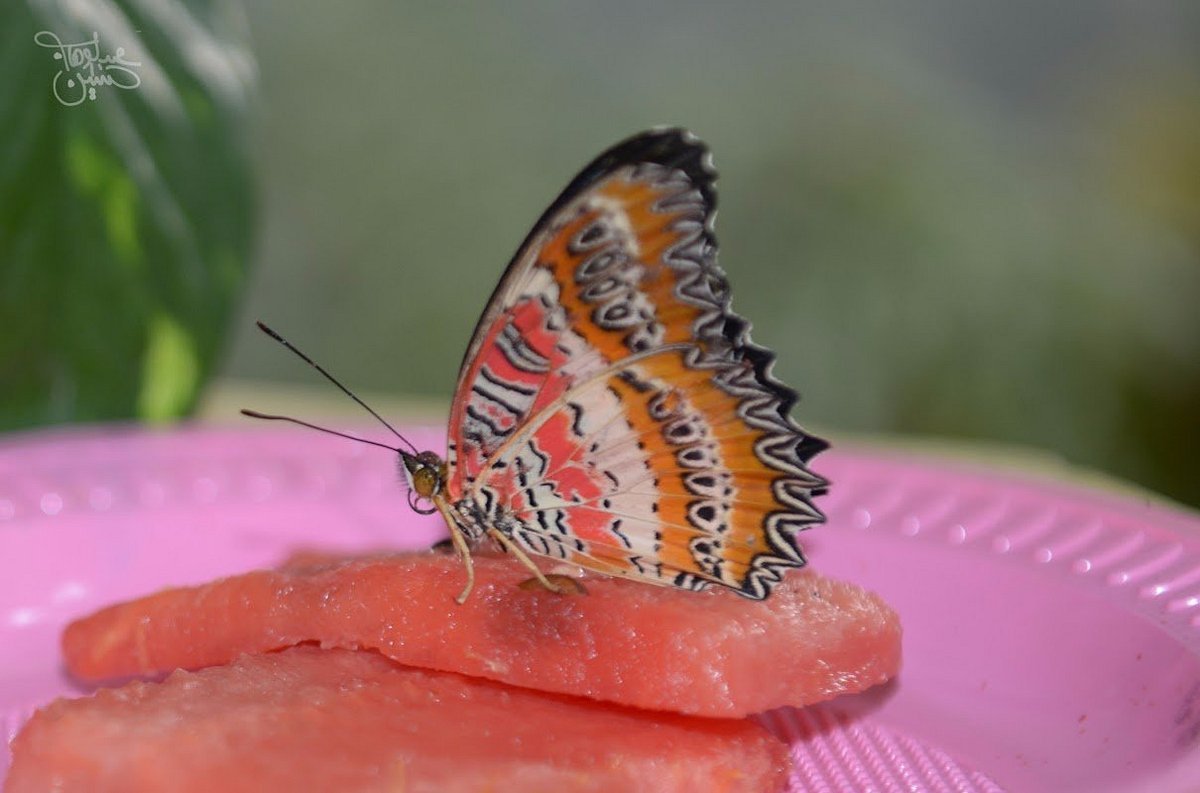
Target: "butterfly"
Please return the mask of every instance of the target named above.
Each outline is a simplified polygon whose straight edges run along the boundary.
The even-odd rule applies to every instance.
[[[447,455],[395,447],[414,510],[443,515],[468,579],[457,600],[464,603],[473,586],[472,548],[489,539],[525,563],[544,587],[562,592],[562,578],[545,576],[531,557],[548,558],[609,575],[691,590],[723,586],[751,599],[765,599],[787,570],[806,563],[795,533],[825,520],[812,500],[827,490],[828,482],[808,468],[810,459],[829,445],[797,425],[790,414],[798,394],[771,375],[775,354],[750,340],[749,323],[730,310],[730,284],[716,262],[717,246],[712,227],[716,204],[715,175],[706,145],[683,129],[645,131],[609,148],[584,168],[540,217],[509,264],[478,321],[463,359],[450,412]],[[314,362],[261,323],[261,327],[366,406]],[[253,417],[302,421],[245,410]]]

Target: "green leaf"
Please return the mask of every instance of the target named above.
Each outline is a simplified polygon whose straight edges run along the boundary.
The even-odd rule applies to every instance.
[[[245,280],[253,226],[253,191],[247,159],[246,122],[256,75],[239,6],[231,2],[47,3],[30,0],[0,5],[0,210],[0,429],[60,422],[135,418],[163,420],[187,414],[214,368]],[[89,44],[81,50],[109,63],[70,62],[71,51],[45,44]],[[80,75],[107,75],[124,85],[94,84],[94,99],[85,94]]]
[[[153,318],[149,326],[150,340],[143,361],[137,412],[141,418],[154,422],[161,422],[177,416],[187,408],[198,384],[200,368],[196,346],[185,328],[168,315],[159,315]]]

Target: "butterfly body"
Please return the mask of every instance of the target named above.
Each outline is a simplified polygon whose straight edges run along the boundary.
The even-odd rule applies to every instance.
[[[811,500],[828,485],[806,465],[827,444],[803,431],[789,416],[797,394],[772,377],[773,353],[750,342],[748,323],[730,311],[728,283],[715,261],[713,174],[703,145],[683,130],[649,131],[611,148],[583,170],[543,215],[517,252],[483,313],[466,352],[451,410],[447,459],[402,454],[411,490],[444,515],[456,547],[469,566],[470,546],[487,536],[521,558],[546,557],[653,584],[695,589],[715,584],[764,599],[786,570],[805,563],[794,533],[824,519]]]

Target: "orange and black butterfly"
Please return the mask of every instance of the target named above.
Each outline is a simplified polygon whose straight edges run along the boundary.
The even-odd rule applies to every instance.
[[[694,590],[717,584],[754,599],[766,598],[786,570],[805,564],[795,533],[824,519],[812,502],[828,485],[807,463],[828,444],[801,429],[790,416],[797,394],[772,376],[773,353],[751,342],[748,322],[731,311],[729,283],[716,262],[717,247],[712,228],[715,177],[706,147],[685,130],[663,129],[639,134],[607,150],[582,170],[543,214],[519,248],[483,312],[463,359],[450,414],[448,455],[397,449],[412,497],[442,514],[468,571],[464,600],[471,589],[471,547],[489,539],[526,562],[543,585],[556,590],[563,584],[540,573],[529,557],[546,557],[610,575]]]

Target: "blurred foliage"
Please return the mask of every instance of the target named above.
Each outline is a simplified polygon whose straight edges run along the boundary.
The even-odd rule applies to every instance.
[[[311,382],[311,373],[253,333],[249,318],[267,318],[355,387],[448,397],[467,335],[517,241],[574,171],[602,148],[634,131],[662,122],[690,126],[711,144],[721,177],[717,231],[739,311],[755,321],[755,339],[780,351],[778,372],[805,394],[796,414],[805,423],[864,432],[917,433],[1034,445],[1200,505],[1200,254],[1198,190],[1200,7],[1102,2],[958,4],[943,0],[823,4],[760,0],[747,4],[523,2],[499,8],[413,7],[379,1],[356,4],[349,15],[317,2],[254,4],[250,19],[263,71],[263,131],[257,151],[266,189],[263,257],[228,373]]]
[[[1187,68],[1187,64],[1152,62],[1138,80],[1115,85],[1116,112],[1097,110],[1108,156],[1103,186],[1124,213],[1149,219],[1164,235],[1178,266],[1173,278],[1156,279],[1154,271],[1138,270],[1141,277],[1158,280],[1154,287],[1138,289],[1153,294],[1153,304],[1143,304],[1130,321],[1143,326],[1117,380],[1123,405],[1122,426],[1126,427],[1131,445],[1123,452],[1130,475],[1152,482],[1160,489],[1200,506],[1200,310],[1200,70]]]
[[[132,418],[161,420],[186,414],[194,405],[201,385],[212,373],[245,278],[253,221],[250,175],[245,154],[244,125],[254,67],[244,40],[244,22],[226,2],[16,2],[0,5],[0,141],[0,318],[0,429],[60,422]],[[123,59],[137,64],[128,90],[100,84],[93,99],[85,99],[74,79],[54,93],[55,74],[64,64],[60,50],[39,45],[34,36],[44,30],[65,45],[97,39],[101,59],[124,49]]]

